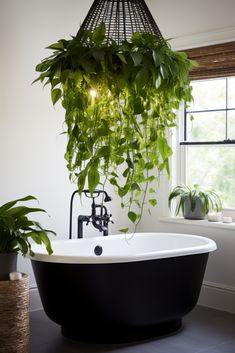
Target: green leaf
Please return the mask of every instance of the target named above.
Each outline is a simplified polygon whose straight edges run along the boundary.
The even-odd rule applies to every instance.
[[[57,78],[56,78],[52,80],[51,83],[51,88],[53,89],[56,85],[60,84],[60,80]]]
[[[147,162],[145,166],[146,171],[147,170],[150,170],[154,168],[154,164],[151,162]]]
[[[118,191],[118,195],[121,197],[123,197],[128,193],[129,189],[129,185],[127,184],[123,187],[119,187]]]
[[[157,200],[155,199],[150,199],[148,200],[149,204],[151,204],[154,208],[157,204]]]
[[[138,45],[142,44],[142,38],[141,33],[137,32],[136,32],[132,35],[131,40],[134,45]]]
[[[135,222],[137,218],[137,214],[135,212],[131,211],[128,212],[128,217],[131,221],[131,222],[135,223]]]
[[[135,99],[133,103],[134,110],[134,114],[137,115],[138,115],[144,112],[144,106],[140,98],[136,99]]]
[[[168,71],[166,66],[162,65],[160,67],[160,72],[163,79],[167,79],[168,77]]]
[[[8,209],[8,214],[12,217],[17,218],[21,217],[30,213],[37,212],[47,212],[43,209],[39,208],[29,208],[25,206],[18,206],[13,208],[12,207],[9,211]]]
[[[155,181],[156,177],[152,175],[153,176],[150,176],[145,179],[147,183],[148,182],[152,182]]]
[[[129,176],[130,172],[131,172],[130,169],[131,168],[126,168],[126,170],[122,173],[123,177],[127,178],[125,177]]]
[[[127,65],[127,62],[125,57],[124,54],[119,52],[119,53],[116,54],[121,61],[123,63]]]
[[[97,152],[97,156],[100,157],[104,157],[106,158],[110,156],[111,150],[110,146],[102,146]]]
[[[5,204],[0,207],[0,214],[3,214],[4,212],[12,207],[18,202],[24,201],[37,200],[37,198],[31,195],[28,195],[28,196],[15,200],[9,202]]]
[[[145,85],[148,81],[148,69],[146,67],[142,67],[144,68],[141,68],[138,72],[136,76],[136,82],[139,87],[141,87],[145,86]]]
[[[127,233],[129,229],[130,228],[122,228],[124,229],[119,229],[119,231],[123,233]]]
[[[122,164],[124,162],[124,158],[120,156],[118,156],[115,158],[115,162],[117,166]]]
[[[152,129],[150,133],[150,139],[153,143],[154,142],[157,140],[158,136],[158,134],[156,130],[154,129]]]
[[[62,93],[61,89],[57,88],[56,88],[52,90],[51,93],[51,97],[53,105],[55,105],[57,101],[61,98],[62,94]]]
[[[41,243],[42,245],[42,240],[37,232],[32,231],[28,233],[27,232],[27,237],[31,237],[35,243],[40,245]]]
[[[159,67],[162,61],[161,60],[160,51],[158,49],[154,49],[153,52],[153,56],[154,62],[156,67]]]
[[[92,52],[92,54],[94,58],[96,61],[101,63],[104,62],[104,58],[105,54],[101,49],[97,50],[99,49],[94,49]]]
[[[110,184],[118,187],[118,185],[117,181],[115,177],[111,177],[113,178],[109,179]]]
[[[59,50],[63,50],[64,48],[64,44],[62,40],[60,41],[58,41],[58,42],[51,45],[45,48],[48,49]]]
[[[160,75],[159,75],[157,79],[156,80],[156,88],[159,89],[161,85],[162,81],[162,79]]]
[[[158,148],[163,160],[165,160],[171,156],[172,154],[172,150],[168,143],[168,142],[165,137],[159,137],[157,142],[158,144]]]
[[[53,251],[51,247],[51,244],[49,239],[45,231],[41,231],[38,233],[41,239],[44,244],[49,255],[52,255]]]
[[[102,22],[94,31],[92,35],[92,40],[95,44],[99,44],[103,42],[105,38],[106,28],[105,29],[105,24]]]
[[[23,256],[27,254],[28,250],[28,244],[23,238],[19,237],[16,238],[16,239],[21,252]]]
[[[120,177],[118,175],[118,174],[112,171],[110,174],[111,175],[116,178]]]
[[[126,162],[128,166],[128,168],[133,169],[134,169],[134,165],[131,159],[132,158],[127,157],[126,160]]]
[[[130,53],[135,66],[139,66],[141,63],[143,59],[143,55],[141,53],[137,52],[132,52]]]
[[[79,194],[81,195],[82,192],[84,188],[87,174],[87,170],[85,169],[79,173],[77,177],[77,185]]]
[[[92,195],[96,188],[99,183],[100,179],[100,176],[98,170],[98,166],[94,164],[89,168],[88,175],[88,185],[89,191],[90,191]]]
[[[132,183],[131,186],[131,190],[134,191],[134,190],[141,191],[141,190],[140,186],[136,183]]]
[[[69,77],[71,72],[70,70],[63,70],[62,72],[61,70],[60,79],[58,79],[59,81],[60,82],[64,84],[65,84]]]

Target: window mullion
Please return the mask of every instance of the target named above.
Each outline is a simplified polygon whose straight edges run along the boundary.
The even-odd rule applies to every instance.
[[[226,127],[225,125],[226,131],[225,138],[227,141],[228,137],[228,78],[226,78]]]
[[[187,141],[187,112],[184,106],[184,120],[183,133],[184,141]]]

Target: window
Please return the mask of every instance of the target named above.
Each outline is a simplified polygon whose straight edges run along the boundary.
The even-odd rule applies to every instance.
[[[235,208],[235,77],[226,77],[192,81],[194,102],[185,109],[182,127],[183,132],[180,143],[180,148],[184,161],[183,181],[188,185],[198,184],[204,188],[211,188],[215,190],[223,196],[223,203],[225,208]]]
[[[184,50],[187,54],[189,58],[198,62],[198,66],[190,72],[190,76],[193,88],[194,102],[185,111],[182,117],[182,122],[180,131],[181,133],[178,158],[181,166],[177,177],[177,184],[183,182],[192,185],[196,183],[200,184],[203,188],[213,188],[223,196],[224,207],[231,209],[225,213],[231,216],[235,219],[235,41]],[[176,159],[173,163],[177,163]]]

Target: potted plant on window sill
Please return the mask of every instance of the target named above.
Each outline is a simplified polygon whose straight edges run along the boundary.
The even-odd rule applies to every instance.
[[[181,210],[185,219],[190,219],[199,220],[204,219],[209,212],[209,210],[213,210],[219,213],[222,209],[222,203],[220,198],[216,192],[212,190],[204,190],[200,189],[199,185],[196,184],[191,188],[185,185],[180,186],[176,186],[172,191],[169,196],[168,201],[169,208],[171,208],[173,200],[177,200],[175,211],[175,215],[177,216]]]
[[[11,201],[0,206],[0,280],[5,280],[9,279],[9,272],[16,272],[17,256],[18,253],[24,256],[27,254],[34,255],[33,251],[31,249],[31,245],[30,240],[32,240],[38,244],[44,244],[49,255],[53,253],[50,241],[48,233],[56,234],[50,230],[43,229],[39,222],[28,219],[27,214],[35,212],[46,212],[44,209],[21,206],[14,206],[19,202],[34,200],[37,199],[33,196],[30,195],[23,198]]]

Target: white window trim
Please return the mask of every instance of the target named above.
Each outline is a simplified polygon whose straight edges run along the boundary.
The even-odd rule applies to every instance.
[[[171,181],[171,190],[176,186],[181,184],[185,184],[186,178],[186,168],[185,164],[186,158],[186,149],[184,145],[180,145],[180,141],[184,140],[183,139],[183,127],[184,123],[183,119],[184,109],[184,103],[181,103],[180,108],[176,113],[177,119],[177,123],[176,121],[177,126],[173,129],[172,138],[172,143],[171,141],[173,152],[174,152],[171,161],[171,172],[172,176]]]
[[[206,219],[202,220],[191,220],[185,219],[182,217],[174,217],[172,216],[168,218],[164,217],[159,219],[160,222],[165,223],[178,224],[178,225],[204,227],[221,229],[233,231],[234,233],[235,229],[235,222],[230,223],[216,222],[210,222]]]
[[[180,141],[183,141],[184,121],[184,103],[181,103],[179,111],[176,113],[177,117],[177,126],[173,130],[171,142],[171,146],[174,152],[171,161],[171,171],[172,177],[170,183],[170,192],[175,186],[179,185],[186,184],[186,160],[187,146],[183,145],[180,145]],[[232,217],[233,221],[235,221],[235,208],[223,208],[222,212],[222,216],[228,217]],[[173,213],[173,211],[171,215],[169,210],[170,218],[175,218]],[[215,225],[216,227],[216,222]]]

